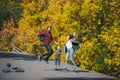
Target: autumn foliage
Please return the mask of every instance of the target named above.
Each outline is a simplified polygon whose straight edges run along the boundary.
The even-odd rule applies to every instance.
[[[23,11],[22,10],[21,16],[18,20],[17,18],[18,27],[16,27],[14,19],[14,16],[8,20],[4,20],[2,23],[3,28],[2,26],[0,33],[0,41],[1,41],[0,45],[0,49],[2,50],[4,49],[8,51],[10,50],[12,44],[19,46],[21,49],[28,53],[33,54],[38,54],[46,52],[43,46],[42,48],[42,43],[37,39],[37,35],[41,30],[46,29],[47,26],[51,24],[52,28],[53,37],[55,37],[57,42],[63,47],[66,40],[66,35],[68,34],[72,34],[74,31],[77,32],[77,41],[82,44],[82,48],[76,52],[75,51],[74,57],[76,64],[81,68],[87,69],[99,72],[120,78],[120,14],[120,9],[119,11],[120,5],[120,1],[118,0],[22,0],[19,3]],[[61,58],[61,62],[65,60],[65,54],[63,54]],[[54,58],[55,53],[54,53],[51,58],[51,59],[55,59]],[[55,45],[51,44],[54,50],[55,50]]]

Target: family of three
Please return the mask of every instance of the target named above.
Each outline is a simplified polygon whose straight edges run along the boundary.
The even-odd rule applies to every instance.
[[[48,61],[50,57],[53,53],[52,47],[50,45],[51,42],[53,42],[57,45],[56,50],[55,65],[57,69],[60,68],[60,56],[62,52],[61,47],[52,37],[51,28],[51,26],[48,26],[46,30],[39,33],[38,36],[38,37],[43,36],[44,36],[44,38],[43,42],[45,47],[47,51],[47,53],[45,54],[40,54],[40,60],[41,62],[42,58],[44,58],[46,63],[48,64],[49,62]],[[73,35],[67,35],[66,39],[67,39],[64,45],[64,52],[66,55],[65,64],[64,69],[67,70],[68,59],[70,58],[71,61],[74,66],[74,69],[76,69],[76,65],[74,60],[73,57],[74,52],[80,48],[80,47],[79,43],[76,42],[75,35],[76,35],[74,31]]]

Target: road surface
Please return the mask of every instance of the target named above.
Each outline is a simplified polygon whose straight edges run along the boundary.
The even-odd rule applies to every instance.
[[[61,63],[61,66],[59,70],[56,70],[54,66],[54,61],[49,61],[49,64],[46,64],[43,59],[41,62],[36,59],[35,59],[31,57],[27,58],[27,56],[22,57],[24,56],[23,55],[20,57],[15,57],[17,56],[11,57],[6,56],[8,57],[6,57],[0,54],[0,80],[119,80],[119,79],[106,75],[95,72],[89,71],[90,70],[85,70],[78,68],[76,72],[73,71],[73,67],[72,65],[68,65],[68,67],[69,71],[66,71],[62,68],[64,68],[64,63]],[[25,70],[25,72],[16,72],[4,73],[2,70],[6,68],[6,64],[9,63],[10,63],[12,67],[17,67],[21,68]]]

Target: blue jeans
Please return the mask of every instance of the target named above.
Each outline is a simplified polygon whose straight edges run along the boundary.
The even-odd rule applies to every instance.
[[[74,63],[73,56],[74,52],[73,48],[67,48],[66,59],[65,64],[65,68],[67,68],[68,60],[69,56],[70,58],[70,59],[73,65],[76,66],[75,61]]]
[[[48,44],[44,44],[45,47],[47,51],[47,53],[42,55],[42,57],[47,56],[45,60],[48,60],[53,53],[53,51],[50,45]]]
[[[58,65],[60,68],[60,54],[56,54],[55,61],[55,65]]]

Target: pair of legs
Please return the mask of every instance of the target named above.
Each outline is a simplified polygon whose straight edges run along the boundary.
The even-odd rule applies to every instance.
[[[73,48],[69,48],[67,49],[66,58],[65,65],[65,69],[67,69],[68,60],[69,56],[72,63],[74,66],[75,69],[76,67],[76,65],[73,59],[73,56],[74,52]]]
[[[47,61],[48,64],[48,60],[53,53],[53,51],[50,45],[48,44],[44,44],[45,48],[46,48],[47,52],[46,54],[42,54],[40,59],[41,59],[45,56],[46,56],[45,61]]]
[[[58,54],[57,56],[56,54],[55,63],[56,68],[59,68],[60,66],[60,54]]]

